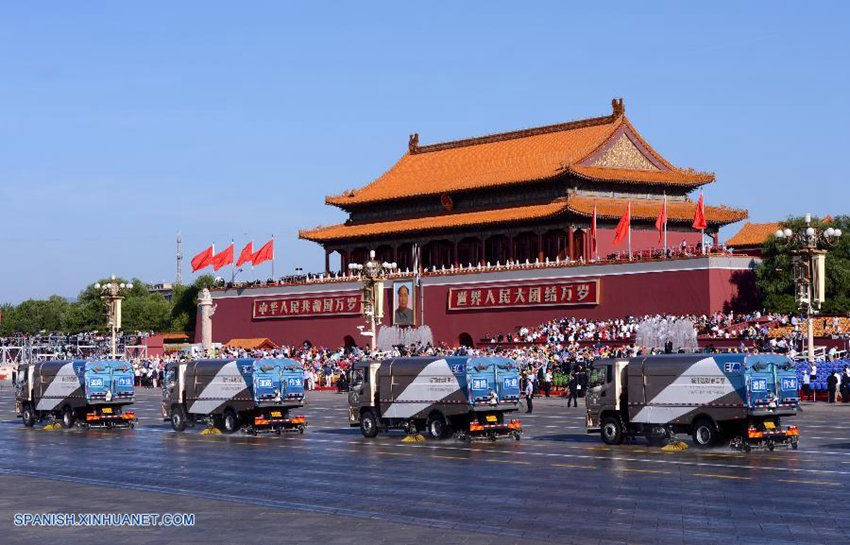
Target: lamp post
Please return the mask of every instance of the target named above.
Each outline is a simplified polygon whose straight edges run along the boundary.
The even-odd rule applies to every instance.
[[[104,302],[107,308],[107,324],[111,331],[111,352],[110,354],[113,359],[117,358],[117,334],[121,327],[121,302],[124,298],[125,290],[129,290],[133,288],[133,283],[117,283],[115,275],[112,275],[110,281],[105,284],[96,283],[94,288],[101,291],[101,298]]]
[[[805,214],[806,227],[796,234],[789,228],[777,230],[775,235],[793,257],[793,265],[795,288],[795,299],[800,310],[807,314],[807,357],[814,362],[813,314],[818,312],[825,299],[825,264],[826,254],[842,234],[841,229],[828,228],[820,231],[811,225],[811,214]]]
[[[397,267],[397,263],[380,262],[375,259],[375,251],[371,250],[369,259],[364,264],[354,263],[349,264],[349,270],[361,273],[363,313],[367,320],[369,330],[364,332],[361,326],[361,335],[371,337],[370,342],[371,351],[376,351],[376,327],[383,317],[383,305],[384,279]]]

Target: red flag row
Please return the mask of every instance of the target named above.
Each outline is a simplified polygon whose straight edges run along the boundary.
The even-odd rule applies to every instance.
[[[216,272],[223,267],[234,262],[234,243],[231,243],[226,249],[218,253],[215,253],[214,245],[212,245],[194,257],[191,261],[193,273],[212,265]],[[253,242],[249,242],[242,250],[236,263],[236,267],[240,267],[244,264],[250,262],[255,266],[267,261],[274,259],[274,238],[260,248],[257,252],[253,252]]]
[[[616,227],[615,232],[614,245],[616,245],[629,235],[630,227],[630,199],[626,208]],[[692,226],[694,229],[703,230],[707,228],[707,220],[705,214],[705,208],[702,190],[695,211]],[[666,195],[665,195],[661,210],[655,222],[655,226],[659,233],[659,243],[662,240],[668,219]],[[594,201],[594,209],[591,230],[594,247],[596,242],[596,205]]]

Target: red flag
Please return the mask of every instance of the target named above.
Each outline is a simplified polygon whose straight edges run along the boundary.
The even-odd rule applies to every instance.
[[[658,243],[662,242],[664,230],[667,222],[667,214],[666,199],[666,195],[665,195],[662,207],[659,215],[655,223],[656,228],[659,233],[659,238]]]
[[[597,205],[595,199],[594,204],[592,220],[591,229],[591,251],[596,253],[597,245]]]
[[[235,266],[240,268],[244,263],[252,261],[253,257],[253,243],[249,242],[243,249],[240,254]]]
[[[228,264],[232,264],[234,257],[234,245],[232,242],[226,249],[221,252],[217,254],[212,258],[212,262],[215,271],[217,271],[224,266]]]
[[[214,255],[214,244],[194,257],[191,261],[192,270],[195,272],[208,266],[212,264],[212,260]]]
[[[629,201],[623,215],[619,221],[615,231],[615,237],[613,243],[615,246],[630,234],[630,199]]]
[[[273,238],[263,246],[255,253],[253,255],[252,260],[254,267],[266,261],[274,259],[274,240]]]
[[[699,230],[703,230],[707,228],[707,224],[705,216],[705,210],[702,190],[696,207],[694,219],[692,226],[695,229]]]

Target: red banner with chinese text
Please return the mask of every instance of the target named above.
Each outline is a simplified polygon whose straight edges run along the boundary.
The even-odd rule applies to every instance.
[[[464,310],[533,307],[585,305],[599,305],[600,283],[598,279],[593,280],[524,284],[512,283],[508,285],[474,286],[450,289],[448,296],[448,310]]]
[[[253,301],[253,319],[274,319],[304,317],[327,316],[357,315],[361,313],[361,299],[359,294],[338,294],[334,294],[291,297],[282,297],[258,299]]]

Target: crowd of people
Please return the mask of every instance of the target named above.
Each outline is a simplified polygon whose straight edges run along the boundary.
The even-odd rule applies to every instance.
[[[522,327],[508,334],[500,333],[487,338],[475,348],[420,344],[382,355],[450,356],[457,355],[508,357],[517,362],[523,377],[523,392],[529,385],[533,394],[550,395],[552,391],[579,392],[586,387],[588,364],[599,358],[637,356],[651,351],[637,343],[639,325],[653,315],[606,320],[593,320],[565,317],[531,327]],[[722,350],[789,353],[794,358],[802,342],[801,320],[794,316],[755,312],[748,314],[718,313],[710,315],[669,317],[691,320],[706,351],[715,351],[713,340],[737,339],[742,343]],[[290,358],[299,361],[303,367],[305,389],[332,388],[342,391],[346,388],[346,370],[354,363],[379,356],[359,347],[319,347],[306,342],[299,346],[282,346],[278,348],[250,350],[224,347],[216,357]],[[82,347],[108,354],[109,338],[96,332],[73,336],[49,335],[0,338],[0,346],[50,346],[55,348],[57,356],[77,357]],[[192,358],[189,352],[174,352],[158,356],[131,358],[138,387],[158,387],[167,362]],[[846,361],[834,347],[828,354],[829,375],[838,378],[835,397],[850,400],[850,371],[845,372]],[[808,373],[803,362],[798,373],[802,384],[819,391],[829,391],[828,376]],[[138,344],[146,334],[138,332],[124,337],[121,344],[128,346]],[[842,328],[845,318],[837,318],[831,324],[833,333],[848,335]],[[775,331],[784,331],[783,335],[775,335]]]

